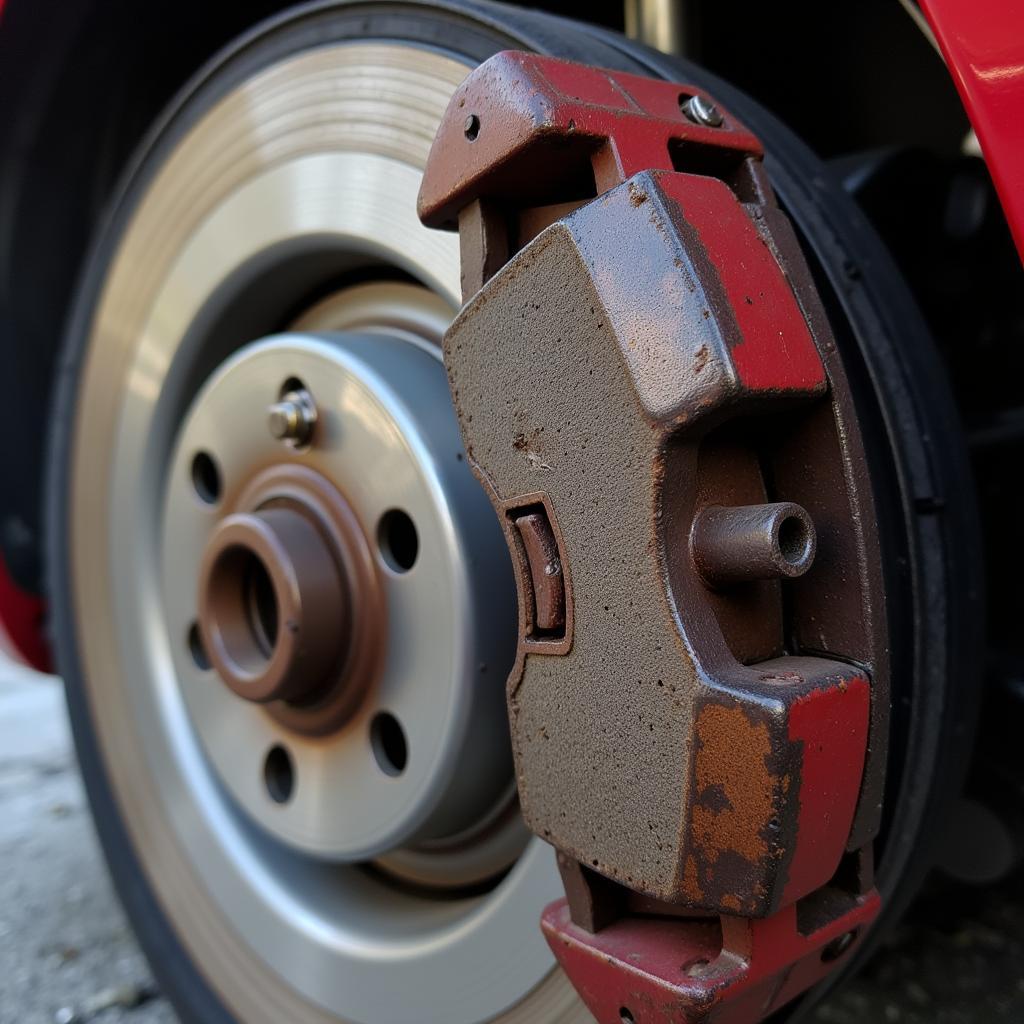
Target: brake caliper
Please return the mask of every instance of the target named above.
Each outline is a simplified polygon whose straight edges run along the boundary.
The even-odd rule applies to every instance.
[[[774,202],[758,139],[700,89],[507,51],[482,64],[456,91],[433,145],[419,200],[425,224],[460,231],[465,305],[444,338],[445,363],[469,458],[503,522],[519,589],[520,642],[507,690],[522,813],[533,830],[557,848],[567,897],[544,910],[542,925],[556,958],[599,1021],[754,1022],[819,980],[855,947],[878,910],[870,848],[879,825],[888,705],[886,625],[870,485],[849,387],[820,301],[790,223]]]

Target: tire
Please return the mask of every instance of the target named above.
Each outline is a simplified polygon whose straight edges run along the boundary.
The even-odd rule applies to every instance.
[[[322,983],[332,961],[304,958],[297,940],[262,947],[264,918],[229,912],[238,883],[227,854],[209,858],[199,821],[213,806],[235,847],[252,840],[252,825],[223,811],[224,796],[197,752],[186,767],[160,757],[188,731],[190,718],[167,679],[135,669],[167,657],[150,621],[161,600],[133,581],[160,570],[154,547],[160,513],[161,469],[170,463],[177,428],[209,375],[249,340],[303,319],[353,267],[330,244],[298,254],[285,245],[272,247],[273,268],[255,258],[220,276],[181,334],[164,378],[138,354],[149,344],[145,302],[191,237],[181,224],[197,213],[174,198],[188,190],[245,131],[238,96],[273,105],[277,94],[302,105],[302,90],[289,96],[284,70],[305,61],[350,63],[356,81],[375,60],[405,113],[403,145],[421,162],[447,97],[463,71],[503,48],[528,49],[622,70],[707,81],[707,76],[605,33],[546,16],[483,3],[354,2],[297,7],[256,28],[206,66],[157,124],[129,168],[82,277],[60,365],[48,474],[49,583],[60,672],[64,677],[76,746],[97,828],[121,899],[160,983],[183,1020],[203,1023],[368,1021],[584,1020],[583,1010],[563,977],[548,970],[491,1004],[476,989],[500,987],[498,981],[466,980],[467,998],[452,993],[461,980],[392,971],[391,988],[412,994],[385,1010]],[[775,159],[779,192],[813,251],[853,379],[863,388],[865,414],[879,425],[870,437],[894,572],[890,612],[910,715],[901,724],[890,801],[901,808],[900,824],[889,829],[895,857],[885,885],[903,898],[912,855],[933,825],[937,801],[950,776],[935,774],[957,719],[969,722],[964,695],[951,689],[975,639],[969,629],[953,630],[950,594],[968,594],[959,618],[972,623],[977,601],[970,553],[953,539],[971,535],[973,511],[955,496],[963,482],[939,380],[908,400],[901,386],[935,367],[921,323],[867,226],[819,165],[778,123],[720,83],[711,84],[762,136]],[[391,276],[417,277],[458,301],[425,261],[391,267]],[[238,113],[206,147],[188,162],[194,138],[228,109]],[[946,515],[904,512],[923,496],[949,496]],[[460,899],[486,901],[525,871],[522,860],[492,890],[460,894]],[[285,859],[278,846],[262,847],[254,878]],[[131,402],[146,400],[152,409],[147,428],[132,431]],[[267,904],[298,899],[271,878]],[[286,145],[287,131],[260,138],[261,146]],[[557,875],[549,868],[544,886],[557,895]],[[899,338],[918,339],[898,361]],[[859,277],[851,283],[848,253],[855,253]],[[139,467],[133,484],[120,486],[128,467]],[[922,420],[933,440],[921,453]],[[524,910],[535,921],[543,900]]]

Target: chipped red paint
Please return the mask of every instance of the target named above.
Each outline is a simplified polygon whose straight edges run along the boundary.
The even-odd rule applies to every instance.
[[[684,146],[734,152],[737,158],[763,155],[759,140],[726,110],[722,127],[713,128],[691,122],[680,113],[680,97],[706,93],[695,87],[663,82],[514,51],[502,51],[476,70],[458,89],[449,110],[464,116],[446,116],[436,135],[418,203],[420,218],[431,227],[453,227],[458,212],[486,193],[520,195],[534,186],[542,193],[558,187],[553,173],[559,167],[592,163],[597,192],[603,192],[643,170],[675,170],[672,154]],[[467,146],[465,115],[476,117],[479,130]]]
[[[789,734],[792,741],[803,745],[797,834],[799,839],[789,864],[783,903],[790,903],[828,883],[844,852],[858,799],[866,754],[870,711],[870,684],[862,675],[833,688],[817,690],[796,700],[789,711]]]
[[[802,929],[796,907],[791,906],[764,920],[724,918],[720,921],[628,916],[592,934],[572,923],[566,901],[553,902],[544,912],[541,925],[550,948],[599,1024],[618,1024],[627,1019],[639,1024],[749,1024],[780,1008],[826,975],[833,965],[828,950],[850,933],[854,938],[842,948],[841,957],[848,957],[870,927],[881,906],[876,890],[861,897],[849,897],[846,909],[819,928]]]
[[[19,588],[8,573],[2,557],[0,555],[0,650],[29,664],[40,671],[49,671],[52,663],[49,647],[42,630],[46,605],[41,599]]]
[[[675,201],[686,221],[696,230],[703,246],[716,269],[743,340],[730,351],[742,384],[750,391],[808,391],[826,385],[824,369],[804,317],[774,255],[756,229],[749,215],[722,181],[694,175],[662,175],[659,180],[665,194]]]

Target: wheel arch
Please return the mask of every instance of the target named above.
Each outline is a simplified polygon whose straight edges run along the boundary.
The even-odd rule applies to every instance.
[[[127,0],[68,0],[56,18],[51,8],[34,0],[5,0],[0,17],[0,65],[5,69],[0,98],[0,342],[6,379],[17,383],[0,407],[0,479],[16,483],[0,490],[0,555],[11,585],[28,594],[42,593],[43,565],[41,514],[46,415],[60,339],[83,258],[127,160],[155,117],[189,76],[234,35],[285,4],[283,0],[249,0],[243,5],[204,5],[195,0],[153,0],[143,20]]]

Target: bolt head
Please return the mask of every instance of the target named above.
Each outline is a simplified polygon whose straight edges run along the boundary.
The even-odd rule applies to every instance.
[[[278,403],[270,408],[268,415],[268,424],[271,435],[278,440],[285,440],[296,432],[298,425],[298,419],[297,412],[290,403]]]
[[[311,395],[305,391],[296,391],[285,394],[278,402],[271,405],[268,410],[268,430],[274,438],[294,446],[300,446],[308,442],[312,434],[317,418],[317,409]]]
[[[703,96],[693,95],[683,104],[682,109],[686,116],[695,123],[710,127],[720,127],[724,121],[723,115],[716,106]]]

